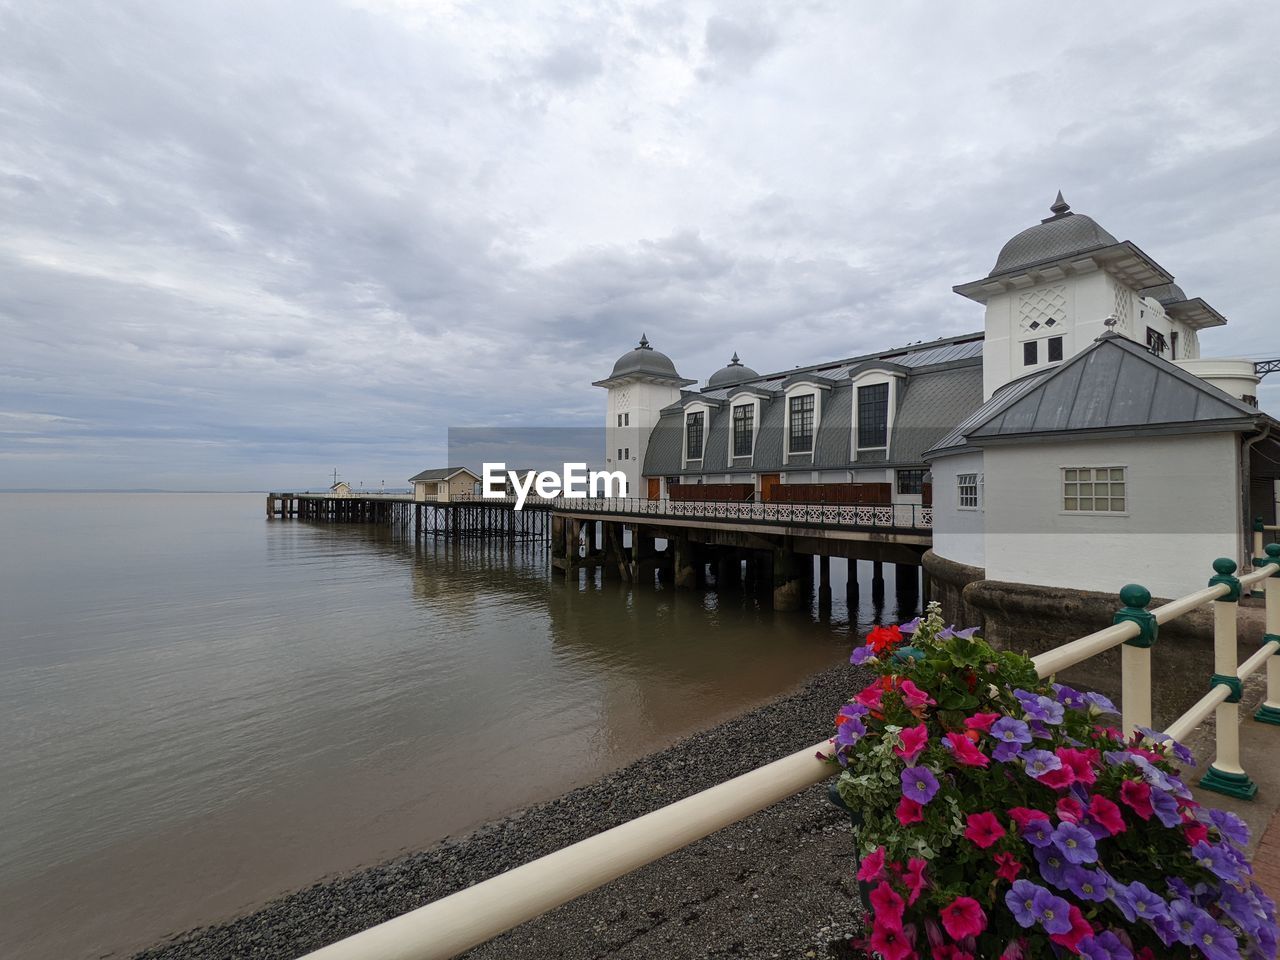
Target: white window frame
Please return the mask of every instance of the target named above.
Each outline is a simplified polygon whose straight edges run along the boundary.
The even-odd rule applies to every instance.
[[[740,464],[745,461],[748,466],[753,463],[761,417],[760,402],[759,398],[751,398],[742,402],[730,402],[729,411],[729,422],[728,459],[727,466],[733,467],[736,461]],[[734,415],[738,407],[752,407],[752,420],[751,453],[743,455],[736,455],[734,447],[735,434],[734,429]]]
[[[1097,464],[1085,466],[1077,463],[1069,465],[1059,465],[1059,480],[1060,516],[1085,516],[1118,517],[1127,516],[1130,511],[1130,496],[1127,464]],[[1119,509],[1109,509],[1104,510],[1071,508],[1067,506],[1068,499],[1080,500],[1078,486],[1076,490],[1077,496],[1073,498],[1068,497],[1068,483],[1086,483],[1095,484],[1099,482],[1108,483],[1108,492],[1105,498],[1109,504],[1116,499],[1123,500],[1124,506]],[[1082,470],[1092,471],[1089,480],[1081,480],[1078,475],[1068,480],[1069,472]],[[1110,488],[1115,483],[1123,484],[1120,497],[1114,496]],[[1107,480],[1100,481],[1096,479],[1098,470],[1109,471]],[[1118,470],[1121,474],[1119,480],[1113,478],[1109,472]],[[1091,495],[1089,499],[1095,502],[1100,498]]]
[[[882,451],[887,452],[892,442],[895,418],[896,402],[896,395],[902,375],[881,370],[869,369],[851,379],[850,399],[852,416],[850,439],[851,460],[856,462],[860,454]],[[867,447],[860,447],[858,437],[858,387],[888,383],[885,441],[885,446]]]
[[[690,463],[704,463],[706,447],[711,427],[711,409],[709,405],[700,402],[690,404],[684,408],[681,434],[682,466],[687,468]],[[688,452],[688,418],[691,413],[703,413],[702,421],[703,427],[700,450],[698,457],[689,457]]]
[[[788,461],[792,454],[813,457],[816,453],[816,448],[821,415],[821,391],[811,385],[797,385],[796,389],[787,392],[784,397],[785,407],[785,436],[786,450]],[[810,449],[793,451],[790,446],[792,433],[790,429],[791,411],[791,400],[804,396],[812,396],[814,400],[812,437]]]
[[[957,509],[965,511],[977,511],[981,509],[981,473],[958,473],[956,478],[957,492]],[[965,488],[971,488],[973,501],[970,505],[965,503]]]

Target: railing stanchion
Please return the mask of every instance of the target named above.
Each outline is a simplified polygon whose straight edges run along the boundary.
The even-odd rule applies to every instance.
[[[1259,562],[1272,565],[1273,573],[1264,582],[1266,610],[1265,615],[1265,633],[1262,639],[1263,644],[1274,644],[1273,653],[1267,663],[1266,698],[1254,715],[1255,720],[1266,723],[1280,725],[1280,544],[1272,543],[1265,546],[1265,554],[1259,554]]]
[[[1242,695],[1242,683],[1238,676],[1237,622],[1241,583],[1234,575],[1237,569],[1236,563],[1228,558],[1218,558],[1214,563],[1215,576],[1210,579],[1209,586],[1224,585],[1229,588],[1225,595],[1213,601],[1214,621],[1214,673],[1210,684],[1226,686],[1230,691],[1229,697],[1216,707],[1216,757],[1200,781],[1200,787],[1242,799],[1250,799],[1256,794],[1257,786],[1243,770],[1240,760],[1239,737],[1239,705]]]
[[[1124,606],[1113,617],[1113,624],[1132,622],[1137,624],[1140,632],[1137,636],[1124,641],[1121,656],[1122,678],[1122,695],[1121,699],[1122,725],[1126,734],[1130,733],[1138,726],[1150,727],[1152,720],[1151,648],[1158,636],[1158,624],[1155,615],[1145,609],[1151,600],[1150,591],[1138,584],[1128,584],[1120,590],[1120,598]]]

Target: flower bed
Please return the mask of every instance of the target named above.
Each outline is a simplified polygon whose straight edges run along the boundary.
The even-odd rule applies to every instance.
[[[1101,960],[1206,957],[1215,960],[1276,957],[1275,904],[1254,884],[1244,852],[1248,828],[1232,813],[1199,807],[1178,775],[1177,763],[1194,763],[1187,749],[1145,728],[1128,739],[1114,726],[1115,708],[1105,697],[1040,680],[1028,657],[994,649],[968,630],[945,628],[934,603],[923,619],[899,627],[875,628],[851,659],[880,675],[839,711],[832,760],[845,767],[836,782],[841,800],[860,817],[858,875],[869,902],[869,930],[864,947],[884,960],[1079,957]]]

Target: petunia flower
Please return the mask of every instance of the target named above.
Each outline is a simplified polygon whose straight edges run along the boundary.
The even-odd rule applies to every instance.
[[[1069,929],[1064,932],[1050,935],[1050,940],[1064,947],[1071,953],[1078,953],[1078,944],[1085,938],[1094,934],[1094,929],[1077,906],[1073,904],[1069,906]]]
[[[1064,747],[1060,747],[1055,752],[1065,765],[1071,769],[1074,781],[1088,785],[1092,785],[1096,780],[1096,771],[1094,765],[1098,757],[1098,750],[1083,750]]]
[[[1033,902],[1034,918],[1049,935],[1068,933],[1072,929],[1071,908],[1067,901],[1044,888],[1037,888]]]
[[[921,858],[910,858],[902,879],[908,891],[907,904],[913,905],[928,885],[924,876],[924,872],[928,862]]]
[[[900,775],[903,796],[907,797],[923,805],[929,803],[937,793],[939,786],[937,779],[931,770],[924,766],[907,767]]]
[[[1089,692],[1085,694],[1085,699],[1090,707],[1095,711],[1101,714],[1112,714],[1119,715],[1119,711],[1111,700],[1102,694],[1094,692]]]
[[[854,699],[871,710],[881,710],[884,691],[883,687],[878,684],[871,684],[866,687],[856,695]]]
[[[1016,880],[1009,891],[1005,895],[1005,903],[1019,925],[1024,928],[1030,928],[1036,923],[1038,915],[1036,904],[1036,898],[1043,893],[1049,893],[1044,888],[1028,880]]]
[[[900,688],[904,703],[910,710],[917,710],[929,705],[936,705],[936,701],[924,691],[919,689],[910,679],[903,680]]]
[[[926,747],[928,740],[927,726],[923,723],[916,726],[903,729],[898,735],[902,745],[893,747],[893,752],[908,764],[913,764],[920,753]]]
[[[967,728],[984,732],[990,731],[994,723],[1003,717],[998,713],[988,713],[978,712],[965,719],[964,724]]]
[[[1063,797],[1056,802],[1055,810],[1060,820],[1074,824],[1080,823],[1084,816],[1084,809],[1081,801],[1073,797]]]
[[[884,960],[903,960],[915,956],[915,952],[908,941],[901,927],[886,927],[876,923],[873,928],[869,943],[870,948]]]
[[[1045,811],[1023,807],[1012,807],[1007,812],[1009,817],[1023,829],[1030,822],[1034,820],[1048,820],[1049,816]]]
[[[1126,780],[1121,784],[1121,800],[1144,820],[1149,820],[1154,812],[1151,803],[1150,796],[1151,790],[1149,785],[1145,782]]]
[[[855,648],[850,657],[850,664],[860,666],[877,657],[876,651],[870,646],[863,645]]]
[[[1044,772],[1036,778],[1042,784],[1052,789],[1059,790],[1065,790],[1075,782],[1074,775],[1070,767],[1064,764],[1058,768]]]
[[[1008,853],[998,853],[993,857],[997,867],[996,874],[998,878],[1011,882],[1015,880],[1022,869],[1022,864],[1015,855]]]
[[[858,881],[871,882],[882,878],[884,871],[886,851],[884,846],[879,846],[877,849],[866,855],[860,863],[857,875]]]
[[[992,724],[990,731],[991,735],[997,740],[1006,743],[1028,744],[1032,742],[1032,738],[1030,730],[1025,722],[1012,717],[1001,717]]]
[[[1034,855],[1042,878],[1059,889],[1066,889],[1065,875],[1068,864],[1064,855],[1053,845],[1044,847],[1039,847],[1034,850]]]
[[[1111,836],[1124,832],[1127,828],[1119,806],[1108,798],[1101,795],[1093,795],[1090,800],[1088,811],[1091,818],[1105,829]]]
[[[1055,846],[1070,864],[1094,863],[1097,859],[1096,841],[1091,833],[1074,823],[1064,822],[1056,827],[1051,836]]]
[[[966,819],[967,826],[963,835],[981,849],[986,849],[993,845],[1006,835],[1006,831],[992,812],[981,812],[968,815]]]
[[[959,896],[941,910],[940,919],[947,932],[956,940],[962,940],[966,937],[977,937],[987,928],[987,916],[977,901],[967,896]]]
[[[882,881],[871,890],[869,896],[877,927],[884,925],[901,929],[904,910],[904,900],[886,881]]]
[[[1042,848],[1050,846],[1053,842],[1052,835],[1053,828],[1048,818],[1033,820],[1022,826],[1022,835],[1025,840],[1034,847]]]
[[[1026,773],[1034,779],[1038,779],[1044,774],[1050,771],[1060,769],[1062,765],[1062,761],[1056,755],[1044,750],[1023,751],[1022,756]]]
[[[1122,943],[1115,933],[1107,931],[1092,936],[1088,936],[1081,939],[1076,946],[1080,956],[1086,960],[1133,960],[1132,951]]]
[[[922,806],[916,801],[906,796],[902,796],[896,809],[897,819],[902,826],[906,826],[923,821]]]
[[[1215,808],[1208,811],[1209,819],[1223,837],[1239,846],[1244,847],[1248,845],[1250,836],[1249,828],[1239,816],[1231,812]]]
[[[1098,871],[1090,870],[1078,865],[1069,865],[1063,875],[1068,889],[1080,899],[1095,902],[1105,902],[1108,898],[1106,887],[1106,876]]]
[[[944,745],[950,748],[957,762],[965,766],[985,767],[989,765],[990,759],[977,748],[964,734],[955,731],[945,734]]]

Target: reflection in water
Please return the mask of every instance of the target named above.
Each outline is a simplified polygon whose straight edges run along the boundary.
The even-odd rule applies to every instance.
[[[259,495],[0,496],[0,536],[25,546],[21,561],[0,582],[0,815],[0,956],[77,958],[140,947],[168,933],[228,916],[319,878],[438,840],[583,782],[798,684],[805,676],[848,655],[852,631],[841,588],[829,614],[777,614],[742,590],[676,592],[658,585],[631,587],[584,572],[575,584],[552,574],[540,545],[407,539],[389,529],[263,520]],[[892,568],[886,567],[888,613],[876,609],[868,564],[863,564],[854,621],[862,626],[894,611]],[[832,581],[844,585],[844,565],[834,561]]]

